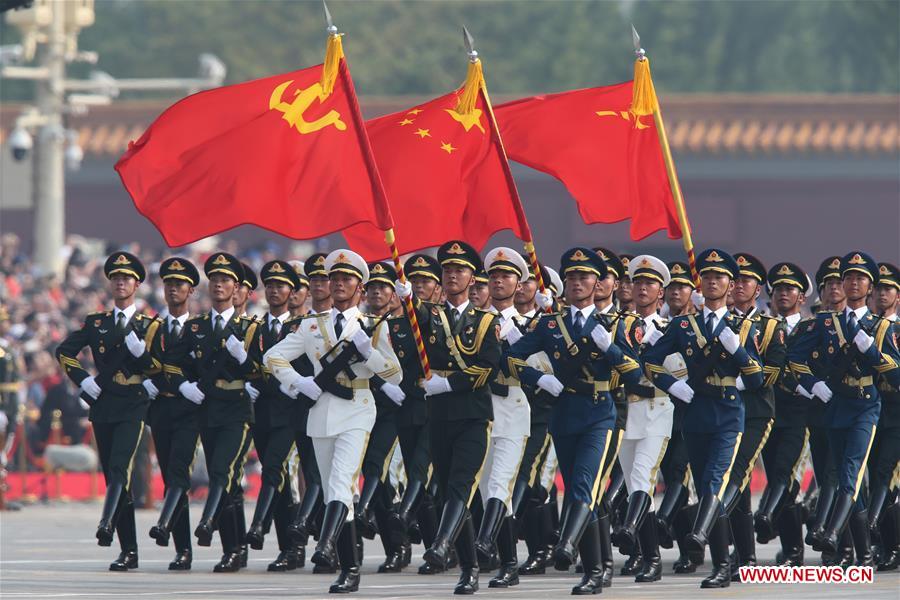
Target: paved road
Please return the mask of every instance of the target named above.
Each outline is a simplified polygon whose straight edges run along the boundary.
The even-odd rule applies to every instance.
[[[156,515],[146,510],[138,513],[141,550],[140,569],[127,573],[111,573],[105,569],[118,551],[96,546],[92,535],[101,508],[97,503],[29,507],[20,512],[0,513],[0,595],[3,599],[26,598],[161,598],[210,599],[235,598],[325,598],[333,575],[311,575],[310,568],[288,573],[266,573],[265,567],[275,554],[274,534],[263,551],[252,554],[249,568],[236,574],[214,574],[210,571],[219,557],[217,547],[196,549],[193,572],[172,574],[165,569],[173,553],[171,548],[158,548],[146,534]],[[613,587],[604,591],[604,597],[629,598],[715,598],[772,598],[809,599],[863,597],[867,600],[900,598],[900,572],[876,574],[874,583],[865,585],[826,584],[772,585],[734,584],[726,590],[699,590],[699,582],[706,574],[704,566],[697,575],[675,576],[670,571],[674,555],[671,549],[664,551],[665,571],[662,582],[638,585],[626,577],[616,577]],[[362,587],[356,598],[393,598],[450,597],[457,576],[453,574],[425,577],[411,572],[393,575],[378,575],[373,571],[384,556],[379,541],[367,542]],[[543,577],[523,578],[523,584],[509,590],[489,590],[486,586],[488,577],[482,577],[481,597],[531,598],[538,599],[568,596],[577,575],[553,572]],[[777,548],[773,543],[758,549],[762,563],[772,564]],[[524,545],[520,546],[520,557],[525,555]],[[417,564],[423,550],[418,547]],[[249,518],[253,505],[247,507]]]

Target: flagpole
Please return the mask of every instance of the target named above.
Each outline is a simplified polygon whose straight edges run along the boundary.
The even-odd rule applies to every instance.
[[[696,261],[689,223],[682,193],[666,132],[662,114],[651,76],[649,60],[646,56],[645,50],[640,46],[640,38],[632,24],[633,41],[636,57],[634,69],[632,112],[636,119],[643,115],[652,114],[653,116],[671,190],[682,235],[682,243],[687,256],[692,278],[697,289],[700,287],[700,280],[696,265]]]
[[[533,241],[532,233],[509,165],[509,161],[492,106],[484,77],[479,74],[477,75],[479,87],[478,91],[482,94],[492,129],[495,133],[497,142],[503,156],[503,167],[508,186],[512,190],[513,206],[523,239],[524,248],[541,293],[546,294],[547,289],[541,271]],[[481,62],[474,47],[474,41],[468,30],[464,27],[464,39],[470,63],[470,73],[467,77],[467,84],[472,75],[473,69],[480,71]],[[547,308],[548,312],[553,308]]]

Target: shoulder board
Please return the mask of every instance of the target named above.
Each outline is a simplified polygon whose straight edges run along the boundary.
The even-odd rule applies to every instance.
[[[475,313],[480,313],[494,315],[496,314],[493,311],[479,308],[475,307],[471,307],[477,312]]]
[[[110,313],[107,311],[100,311],[96,312],[88,313],[85,318],[97,318],[105,316],[108,316]]]
[[[830,315],[832,316],[838,314],[836,311],[826,310],[821,310],[816,313],[817,317],[819,315]]]
[[[205,314],[204,316],[197,316],[189,318],[185,323],[185,324],[197,322],[198,323],[202,321],[206,318]]]

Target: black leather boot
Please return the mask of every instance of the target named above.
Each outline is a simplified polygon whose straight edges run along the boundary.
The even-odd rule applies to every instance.
[[[385,554],[385,560],[377,568],[377,573],[398,573],[402,571],[403,567],[407,566],[410,547],[407,531],[394,531],[391,526],[392,518],[395,513],[392,507],[388,509],[385,502],[375,504],[373,511],[377,529],[380,533],[380,537]]]
[[[375,476],[365,478],[358,502],[355,507],[354,518],[356,521],[357,530],[363,538],[372,540],[378,532],[377,528],[370,510],[370,506],[373,498],[380,487],[380,480]]]
[[[868,525],[871,538],[877,535],[882,513],[885,506],[888,493],[887,486],[883,484],[873,488],[870,493],[870,498],[868,506]]]
[[[266,531],[266,522],[269,521],[272,510],[272,504],[277,492],[276,488],[270,485],[263,485],[259,492],[253,518],[249,529],[246,534],[245,539],[249,546],[255,550],[262,550],[264,546],[264,539]]]
[[[546,561],[546,546],[543,540],[542,532],[543,528],[542,521],[544,508],[544,504],[536,506],[531,504],[525,512],[521,526],[524,531],[526,544],[529,553],[527,558],[519,568],[519,574],[524,576],[544,574]]]
[[[176,520],[180,511],[183,506],[182,498],[187,491],[183,488],[168,488],[165,493],[163,504],[157,524],[152,527],[149,532],[150,537],[155,539],[157,545],[165,547],[168,546],[172,525]]]
[[[491,560],[496,551],[496,543],[500,528],[506,516],[507,509],[504,502],[496,498],[490,498],[487,502],[475,542],[475,546],[480,568],[489,569]]]
[[[849,528],[846,527],[840,538],[838,551],[836,553],[822,552],[822,566],[838,566],[845,570],[849,567],[854,565],[855,556],[854,554],[852,537]]]
[[[602,587],[610,587],[614,573],[614,563],[611,539],[610,518],[608,512],[601,509],[601,513],[598,519],[598,533],[600,541],[600,551],[601,573]]]
[[[315,516],[322,502],[322,489],[321,484],[307,482],[307,486],[293,522],[287,528],[288,534],[295,543],[305,546],[315,521]]]
[[[778,523],[783,555],[780,564],[787,567],[802,566],[804,558],[804,546],[802,537],[802,510],[799,504],[795,503],[781,510]]]
[[[225,492],[224,486],[218,485],[210,488],[200,521],[194,532],[199,546],[210,546],[215,528],[215,523],[218,516]]]
[[[723,511],[726,515],[730,515],[737,505],[741,496],[741,491],[738,485],[730,482],[726,486],[725,490],[722,496],[721,501]]]
[[[689,552],[685,544],[685,538],[690,531],[700,506],[696,504],[690,504],[683,507],[677,513],[673,523],[673,531],[674,537],[679,553],[679,557],[673,565],[673,571],[677,574],[689,574],[695,572],[697,566],[703,562],[702,559],[703,553]],[[699,554],[701,558],[699,562],[693,559]]]
[[[578,544],[592,514],[591,508],[585,503],[573,501],[567,506],[563,520],[560,526],[560,539],[553,551],[554,566],[556,570],[566,571],[575,562]]]
[[[660,545],[664,548],[672,548],[674,544],[674,539],[673,524],[677,513],[687,502],[689,495],[688,489],[680,483],[675,483],[671,485],[667,485],[666,490],[659,509],[656,513],[656,520]]]
[[[617,527],[612,537],[613,541],[622,552],[627,554],[631,554],[635,546],[639,530],[646,516],[652,501],[648,493],[641,491],[635,491],[629,498],[625,517],[621,525]]]
[[[836,494],[836,490],[834,486],[827,485],[820,488],[814,517],[812,522],[807,528],[807,533],[805,539],[805,543],[817,551],[821,551],[821,543],[824,536],[824,531]]]
[[[280,551],[275,560],[267,565],[267,572],[282,572],[296,570],[299,566],[299,555],[296,548],[293,547],[286,550]]]
[[[97,528],[96,537],[98,541],[98,545],[106,547],[111,546],[113,540],[116,527],[120,503],[125,492],[125,487],[123,483],[114,482],[107,485],[100,521]]]
[[[844,492],[839,492],[836,497],[833,508],[821,540],[820,548],[824,551],[835,553],[839,545],[839,539],[844,530],[847,525],[849,517],[854,505],[854,501],[851,494]]]
[[[337,541],[341,530],[344,526],[349,511],[346,505],[339,501],[332,501],[326,507],[318,542],[311,560],[315,565],[334,569],[338,568]]]
[[[739,567],[744,566],[756,566],[753,514],[739,506],[731,514],[729,518],[734,542],[736,558],[732,564],[732,582],[740,582]]]
[[[499,532],[497,543],[501,564],[500,568],[496,576],[489,581],[488,588],[508,588],[519,584],[517,551],[516,547],[517,541],[516,537],[515,517],[509,516],[504,519]]]
[[[869,521],[867,511],[863,510],[851,514],[849,518],[849,526],[851,533],[856,554],[856,565],[860,566],[875,567],[875,562],[872,547],[868,522]]]
[[[641,571],[635,575],[635,582],[640,583],[660,581],[662,572],[661,559],[657,534],[657,526],[654,513],[650,512],[640,527],[640,547],[643,558],[643,562]]]
[[[788,485],[780,483],[766,488],[754,519],[754,525],[757,536],[757,541],[763,544],[767,543],[776,537],[776,512],[780,509],[788,491]]]
[[[729,534],[728,518],[721,514],[715,521],[708,538],[713,569],[712,574],[701,582],[701,588],[715,588],[730,587],[731,574],[728,550]]]
[[[701,498],[698,512],[692,528],[692,531],[685,536],[685,546],[688,551],[702,552],[707,544],[711,529],[714,525],[716,521],[722,514],[720,500],[714,495],[709,493]]]
[[[572,588],[572,595],[591,595],[601,593],[603,586],[603,569],[601,561],[601,546],[598,519],[592,516],[589,521],[579,542],[579,551],[584,569],[584,573],[581,582]]]
[[[458,560],[460,571],[458,582],[454,589],[454,595],[473,595],[479,588],[479,570],[477,554],[475,548],[475,531],[471,516],[465,511],[462,524],[459,528],[457,538],[454,546],[458,555]]]
[[[879,572],[883,572],[897,570],[900,565],[900,504],[895,499],[888,507],[884,509],[879,529],[882,540],[882,551],[880,560],[877,569]]]
[[[355,520],[351,520],[342,529],[337,542],[337,551],[341,570],[337,580],[329,587],[329,593],[344,594],[358,591],[360,579],[360,557],[358,553],[357,533]]]
[[[213,571],[216,573],[231,573],[238,572],[241,567],[241,561],[240,550],[232,552],[226,552],[220,560],[220,562],[215,565]]]
[[[468,513],[465,503],[458,499],[450,499],[445,503],[435,539],[431,547],[426,550],[423,557],[426,562],[435,567],[446,569],[449,561],[450,549],[456,541]]]
[[[109,571],[115,571],[122,572],[138,568],[138,555],[136,551],[122,551],[119,555],[116,560],[109,565]]]
[[[643,556],[638,543],[635,547],[625,562],[620,570],[620,574],[626,576],[636,576],[641,570],[643,563]]]
[[[406,532],[417,515],[419,507],[423,501],[425,493],[425,488],[422,482],[415,480],[409,481],[405,489],[397,510],[391,517],[391,528]]]
[[[192,560],[192,551],[189,549],[184,549],[178,551],[173,561],[169,563],[168,570],[179,571],[191,570]]]

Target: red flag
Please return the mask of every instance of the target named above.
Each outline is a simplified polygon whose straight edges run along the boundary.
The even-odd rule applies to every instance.
[[[408,110],[367,121],[367,129],[393,216],[397,245],[400,253],[407,253],[438,245],[450,239],[462,239],[480,250],[494,232],[511,228],[518,237],[524,238],[515,209],[515,191],[496,131],[492,126],[484,96],[480,90],[481,74],[478,67],[477,80],[468,82],[459,90]],[[368,224],[361,224],[343,232],[351,247],[369,260],[381,259],[387,255],[383,232]],[[474,100],[470,111],[459,107],[460,98],[468,90]]]
[[[337,37],[330,40],[325,64],[289,73],[207,91],[190,96],[168,108],[126,152],[115,166],[138,211],[153,222],[170,246],[180,246],[243,224],[254,224],[294,239],[316,238],[364,221],[385,230],[391,227],[390,216],[368,143],[349,71]]]
[[[677,239],[682,235],[653,117],[647,114],[636,119],[629,111],[632,101],[632,81],[615,85],[520,99],[494,108],[509,158],[555,177],[564,183],[577,202],[582,219],[587,223],[610,223],[631,219],[631,239],[640,240],[661,229],[666,229],[670,238]]]

